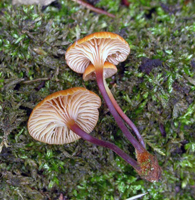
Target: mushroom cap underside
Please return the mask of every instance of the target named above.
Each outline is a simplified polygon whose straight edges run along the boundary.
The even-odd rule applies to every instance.
[[[127,42],[120,36],[114,33],[106,32],[98,32],[89,35],[81,39],[80,39],[70,46],[66,52],[65,57],[67,63],[70,68],[74,71],[78,73],[84,73],[85,70],[89,65],[91,62],[95,67],[98,66],[103,66],[104,62],[107,61],[115,65],[116,65],[120,62],[125,61],[130,52],[130,48]]]
[[[28,123],[28,129],[31,136],[35,139],[42,142],[52,144],[61,144],[70,143],[80,138],[79,136],[69,129],[68,125],[70,121],[74,121],[81,129],[88,133],[92,131],[97,123],[99,116],[98,108],[99,108],[101,104],[101,100],[96,94],[84,88],[80,87],[77,87],[53,93],[41,101],[33,110],[29,118]]]

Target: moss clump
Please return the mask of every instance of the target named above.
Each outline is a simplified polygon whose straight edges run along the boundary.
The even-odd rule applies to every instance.
[[[174,1],[165,0],[163,5],[158,1],[138,1],[132,0],[129,8],[122,6],[119,1],[99,1],[97,5],[116,15],[115,19],[90,12],[72,1],[63,0],[61,10],[49,7],[42,13],[40,6],[24,6],[14,7],[5,1],[1,1],[0,6],[0,107],[0,139],[2,150],[0,154],[0,198],[7,199],[57,199],[62,192],[69,199],[125,199],[140,193],[149,192],[143,199],[193,199],[195,174],[194,165],[195,137],[194,133],[195,125],[195,109],[194,56],[195,48],[194,33],[195,29],[194,16],[194,4],[190,1],[178,1],[177,10],[172,10],[175,6]],[[109,85],[120,106],[138,127],[147,144],[147,148],[151,153],[155,153],[163,170],[162,182],[156,183],[149,183],[140,179],[130,166],[109,150],[94,146],[82,140],[72,144],[60,146],[47,145],[34,141],[27,132],[26,124],[31,111],[36,104],[49,94],[64,89],[77,86],[85,86],[98,94],[97,86],[95,82],[84,83],[81,76],[70,70],[64,61],[64,54],[68,46],[77,39],[96,31],[112,31],[124,37],[131,46],[131,53],[128,60],[118,66],[119,72],[113,78],[108,80]],[[103,103],[100,112],[100,120],[92,135],[105,140],[112,141],[133,157],[133,149],[120,131]],[[144,65],[144,58],[148,60],[150,64],[145,65],[145,69],[149,68],[148,74],[140,66]],[[154,65],[153,59],[157,59],[161,62]],[[6,142],[9,147],[5,146]]]

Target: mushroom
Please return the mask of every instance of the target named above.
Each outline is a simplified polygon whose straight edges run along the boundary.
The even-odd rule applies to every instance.
[[[130,52],[130,48],[127,42],[123,38],[116,34],[108,32],[98,32],[89,35],[77,41],[67,49],[65,56],[66,61],[69,67],[74,71],[78,73],[85,73],[86,68],[91,64],[94,66],[96,79],[98,86],[107,105],[109,109],[123,133],[132,144],[136,150],[136,154],[138,161],[142,168],[148,171],[154,170],[156,174],[161,174],[161,169],[156,161],[156,158],[148,152],[146,151],[145,146],[143,139],[138,130],[131,120],[127,117],[117,103],[107,85],[104,75],[104,65],[106,61],[115,65],[125,60]],[[135,138],[124,124],[123,120],[132,128],[136,135],[139,141]],[[148,163],[144,161],[148,159]],[[86,74],[90,74],[87,71]]]
[[[88,134],[94,129],[94,128],[98,120],[99,114],[98,109],[101,105],[101,101],[99,97],[94,93],[84,88],[78,87],[57,92],[50,95],[41,101],[33,110],[29,118],[28,123],[28,130],[30,135],[35,139],[42,142],[50,144],[63,144],[73,142],[81,137],[85,140],[94,144],[108,148],[112,150],[116,153],[128,163],[144,178],[149,181],[158,181],[160,176],[159,171],[151,168],[155,167],[150,163],[150,162],[143,166],[140,166],[140,163],[136,161],[129,156],[124,152],[117,146],[112,143],[98,139]]]
[[[78,126],[82,127],[85,132],[90,133],[94,128],[98,120],[99,114],[98,109],[101,105],[101,101],[99,97],[94,93],[84,88],[78,87],[74,88],[57,92],[50,95],[40,102],[33,110],[28,121],[28,129],[31,136],[36,140],[50,144],[62,144],[74,142],[74,141],[79,139],[80,137],[71,130],[70,131],[69,127],[73,120]]]
[[[94,144],[108,148],[112,150],[125,160],[128,163],[135,168],[136,171],[140,173],[141,168],[139,166],[137,162],[125,153],[118,147],[112,143],[101,140],[94,137],[89,134],[94,128],[97,123],[99,116],[98,108],[100,107],[101,101],[99,97],[94,93],[84,88],[80,87],[73,88],[57,92],[50,95],[41,101],[33,110],[29,118],[28,123],[28,129],[29,133],[34,139],[44,143],[53,144],[59,144],[59,145],[73,142],[81,138]]]
[[[90,73],[88,72],[92,65],[94,66],[94,71],[91,76],[92,77],[95,73],[97,83],[100,90],[108,106],[110,111],[114,117],[117,123],[125,135],[128,139],[139,152],[144,151],[145,145],[142,137],[138,130],[134,124],[125,114],[119,106],[113,96],[106,83],[104,74],[108,72],[108,62],[111,67],[110,68],[114,69],[113,65],[117,65],[120,62],[124,61],[130,53],[130,48],[127,42],[123,38],[116,34],[108,32],[98,32],[89,35],[77,41],[67,49],[65,56],[66,61],[69,67],[74,71],[78,73],[84,73],[84,80],[88,79],[88,76],[85,75]],[[140,143],[135,139],[126,127],[120,117],[122,117],[135,133]]]

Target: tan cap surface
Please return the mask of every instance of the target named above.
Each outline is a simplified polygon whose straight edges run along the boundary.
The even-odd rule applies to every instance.
[[[106,32],[98,32],[91,34],[77,41],[67,49],[65,56],[66,61],[69,67],[74,71],[78,73],[84,73],[85,70],[89,65],[91,62],[95,67],[98,66],[103,66],[104,62],[107,61],[116,65],[120,62],[124,61],[127,57],[130,52],[130,48],[127,42],[120,36],[114,33]]]
[[[33,110],[28,121],[28,129],[31,136],[35,139],[42,142],[52,144],[61,144],[70,143],[80,138],[80,137],[68,128],[67,124],[73,119],[79,127],[86,132],[89,133],[93,130],[98,120],[99,116],[98,108],[100,107],[101,103],[99,96],[92,92],[84,88],[80,87],[77,87],[53,93],[41,101]]]

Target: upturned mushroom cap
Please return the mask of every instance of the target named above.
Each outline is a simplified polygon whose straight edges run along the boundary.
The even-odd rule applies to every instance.
[[[84,88],[80,87],[75,87],[77,88],[73,88],[57,92],[50,95],[41,101],[33,110],[28,121],[28,129],[31,136],[35,139],[42,142],[52,144],[61,144],[70,143],[80,138],[80,137],[68,128],[68,124],[73,121],[83,130],[89,134],[94,128],[98,120],[99,116],[98,108],[100,107],[101,103],[99,96],[92,92]]]
[[[67,49],[65,56],[66,61],[69,67],[74,71],[78,73],[84,73],[85,70],[89,65],[91,62],[95,67],[98,66],[103,66],[104,62],[107,61],[116,65],[120,62],[124,61],[127,57],[130,52],[130,48],[127,42],[120,36],[114,33],[106,32],[98,32],[91,34],[77,41]]]
[[[113,76],[116,72],[117,74],[117,70],[116,66],[111,63],[110,63],[106,61],[104,64],[103,69],[103,74],[105,79],[106,79]],[[94,65],[90,64],[86,69],[84,73],[83,74],[83,80],[86,81],[91,80],[95,80],[96,78],[95,72],[95,68]]]

